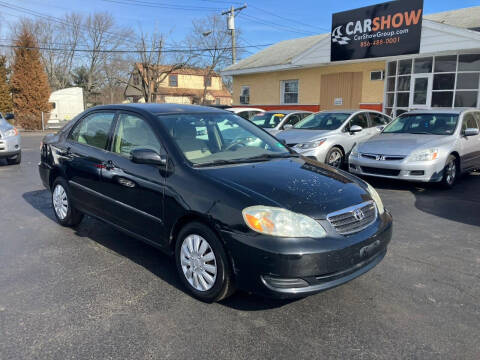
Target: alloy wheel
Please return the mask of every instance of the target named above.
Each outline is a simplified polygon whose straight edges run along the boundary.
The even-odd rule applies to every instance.
[[[202,236],[194,234],[190,234],[182,241],[180,259],[183,273],[190,285],[198,291],[208,291],[214,286],[217,273],[217,263],[215,255],[210,245]]]
[[[455,160],[452,159],[447,165],[446,168],[446,182],[450,185],[454,183],[456,176],[456,165]]]
[[[335,149],[330,152],[328,160],[328,165],[333,166],[331,167],[339,168],[341,164],[342,160],[342,153],[338,150]]]
[[[55,212],[59,219],[63,220],[66,218],[68,211],[68,199],[67,194],[63,186],[59,184],[57,184],[54,189],[52,196],[53,204]]]

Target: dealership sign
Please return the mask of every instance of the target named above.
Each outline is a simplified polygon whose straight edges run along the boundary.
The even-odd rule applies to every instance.
[[[423,10],[423,0],[403,0],[389,2],[334,14],[332,18],[331,49],[331,61],[336,61],[412,54],[419,53]]]

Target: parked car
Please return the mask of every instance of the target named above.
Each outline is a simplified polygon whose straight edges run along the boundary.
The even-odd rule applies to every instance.
[[[447,109],[449,110],[420,110],[404,113],[385,128],[381,134],[359,145],[350,153],[349,166],[351,172],[356,174],[425,182],[441,182],[447,187],[453,186],[459,174],[476,169],[480,169],[480,110]]]
[[[277,138],[284,141],[297,152],[305,156],[313,158],[336,168],[342,167],[352,148],[358,143],[364,141],[373,136],[378,134],[392,119],[388,116],[377,111],[365,110],[337,110],[335,111],[323,111],[306,117],[291,128],[277,134]]]
[[[0,113],[0,159],[6,159],[7,163],[11,165],[14,164],[21,164],[21,138],[19,133],[17,129],[7,121],[14,118],[14,114],[6,114],[5,117]]]
[[[245,119],[250,120],[257,114],[265,111],[263,109],[255,108],[250,108],[235,107],[231,108],[227,108],[226,110],[236,114],[237,115]]]
[[[75,226],[85,213],[99,218],[132,236],[148,243],[175,257],[177,270],[182,282],[192,295],[204,301],[217,301],[231,294],[235,287],[265,295],[284,298],[304,296],[334,287],[356,278],[376,266],[385,255],[392,231],[392,219],[375,190],[362,180],[300,156],[250,122],[226,111],[200,106],[168,104],[132,104],[103,106],[89,109],[56,134],[48,135],[43,140],[39,170],[43,184],[52,191],[51,199],[56,219],[63,226]],[[221,134],[230,128],[240,128],[249,135],[241,141],[226,141]]]
[[[284,129],[284,127],[289,125],[292,126],[312,113],[308,111],[290,110],[275,110],[256,114],[251,121],[257,125],[273,135],[277,134]]]

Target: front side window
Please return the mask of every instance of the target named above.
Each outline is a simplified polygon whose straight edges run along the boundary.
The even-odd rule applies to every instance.
[[[115,114],[108,112],[100,112],[91,114],[81,120],[80,123],[75,126],[68,138],[73,141],[102,149],[106,149],[110,130],[112,125]]]
[[[194,166],[221,165],[229,163],[236,163],[245,162],[260,158],[291,156],[290,151],[282,144],[250,122],[232,114],[216,113],[203,113],[198,114],[158,115],[159,119],[168,130],[170,135],[187,160]]]
[[[377,113],[369,113],[372,124],[372,126],[383,126],[388,124],[389,122],[388,118],[387,118],[381,114]]]
[[[299,114],[292,114],[288,119],[285,124],[292,125],[292,126],[299,122],[300,120],[301,115]]]
[[[297,104],[298,102],[298,80],[285,80],[281,82],[281,88],[282,92],[281,97],[282,104]]]
[[[348,119],[351,114],[347,113],[339,113],[319,112],[321,113],[312,114],[306,117],[294,126],[295,129],[324,130],[333,130],[337,129]]]
[[[362,113],[355,115],[351,120],[349,125],[349,129],[346,130],[348,130],[353,126],[358,125],[356,126],[360,126],[363,129],[365,129],[369,127],[367,118],[366,113]]]
[[[178,75],[169,75],[169,86],[172,87],[178,87]]]
[[[458,120],[458,114],[411,114],[398,117],[384,129],[383,133],[403,133],[418,134],[441,135],[449,135],[453,134],[456,128]]]
[[[161,151],[161,146],[159,142],[148,123],[142,118],[135,115],[123,113],[124,114],[120,114],[114,134],[112,148],[112,152],[113,152],[126,157],[130,157],[132,150],[139,149],[150,149],[160,153]]]
[[[255,115],[251,121],[258,126],[264,128],[274,128],[282,121],[285,116],[285,114],[277,113],[260,113],[256,115]]]
[[[473,113],[468,113],[464,115],[463,119],[462,130],[466,130],[468,128],[473,128],[478,129],[478,125]]]
[[[242,86],[241,89],[240,99],[240,104],[249,104],[250,100],[250,90],[249,86]]]

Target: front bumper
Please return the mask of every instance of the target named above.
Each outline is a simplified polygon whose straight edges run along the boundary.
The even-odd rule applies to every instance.
[[[349,172],[358,175],[360,175],[387,178],[423,182],[438,182],[442,180],[444,166],[445,162],[441,159],[430,161],[408,162],[405,160],[383,161],[379,161],[362,157],[355,157],[349,156]]]
[[[305,157],[311,158],[318,161],[322,163],[325,163],[326,157],[328,150],[327,146],[322,146],[326,144],[324,144],[321,146],[313,149],[303,150],[295,148],[291,148],[295,151],[301,155]]]
[[[21,140],[19,135],[15,136],[6,138],[0,138],[0,158],[6,158],[11,157],[17,155],[21,152]]]
[[[385,212],[369,227],[357,233],[345,236],[339,235],[319,239],[303,238],[275,238],[259,234],[254,236],[224,231],[220,231],[232,261],[237,286],[241,289],[269,297],[280,298],[297,298],[327,290],[350,281],[372,269],[382,260],[386,253],[392,234],[392,219],[389,213]]]

